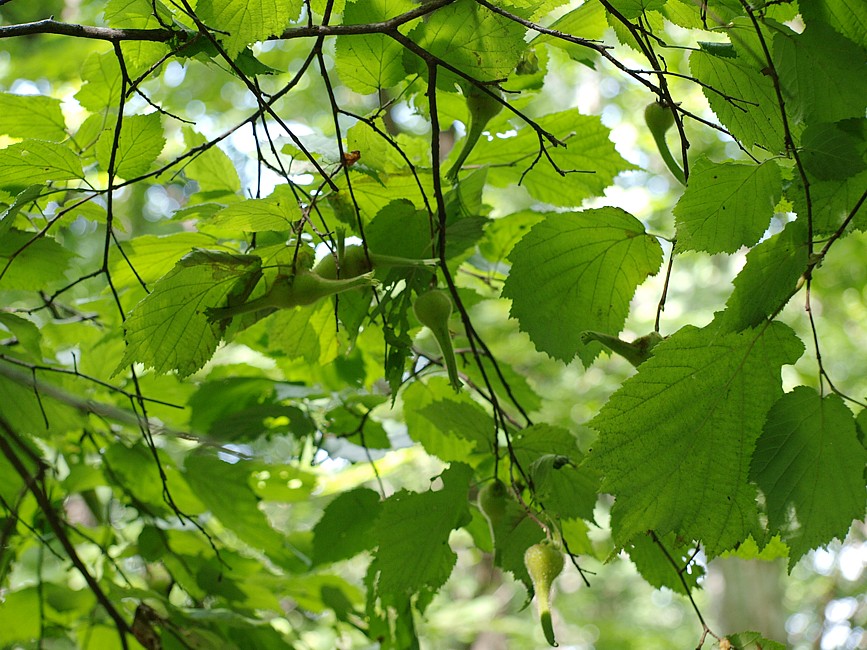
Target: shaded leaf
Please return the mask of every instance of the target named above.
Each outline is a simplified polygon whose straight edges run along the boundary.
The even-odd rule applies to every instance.
[[[749,462],[769,409],[781,393],[780,366],[794,363],[803,351],[802,343],[787,326],[773,322],[767,326],[736,334],[715,333],[712,326],[703,330],[687,326],[657,345],[653,354],[615,394],[589,424],[600,433],[587,464],[602,475],[601,490],[613,492],[617,499],[612,511],[612,529],[615,542],[622,542],[651,529],[661,536],[672,532],[692,540],[700,540],[709,557],[715,556],[758,530],[756,491],[748,482]]]
[[[830,394],[823,398],[810,387],[799,386],[779,399],[770,411],[752,460],[751,477],[763,491],[767,501],[769,524],[772,533],[779,533],[791,549],[789,569],[807,552],[836,538],[843,539],[853,520],[862,517],[865,511],[864,472],[867,461],[867,452],[858,439],[853,415],[838,395]]]
[[[662,259],[662,251],[658,242],[646,234],[642,223],[623,210],[608,207],[580,212],[547,214],[513,249],[510,255],[512,270],[504,286],[503,296],[512,299],[510,314],[530,336],[537,349],[566,362],[578,355],[587,366],[602,349],[598,343],[584,344],[580,336],[586,329],[616,334],[622,329],[630,302],[637,286],[657,271]]]

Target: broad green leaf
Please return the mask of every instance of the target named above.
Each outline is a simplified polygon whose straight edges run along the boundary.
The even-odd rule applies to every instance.
[[[422,415],[423,410],[432,404],[443,401],[453,402],[457,400],[464,402],[470,398],[457,397],[444,377],[432,377],[427,383],[413,382],[401,393],[403,404],[403,415],[410,438],[421,445],[427,453],[444,461],[463,461],[478,450],[476,441],[463,438],[441,430],[429,419]]]
[[[432,175],[428,172],[417,171],[421,184],[421,190],[415,177],[408,170],[396,173],[388,174],[380,174],[378,178],[365,175],[354,177],[352,181],[352,195],[356,201],[363,221],[369,221],[383,208],[397,199],[404,199],[409,201],[419,209],[425,209],[422,191],[428,196],[432,196]],[[354,207],[351,207],[351,220],[346,221],[354,227],[356,222]],[[346,192],[342,191],[337,196],[343,197]]]
[[[270,559],[280,566],[291,571],[297,571],[305,567],[302,560],[283,535],[271,527],[266,516],[259,508],[259,500],[247,484],[251,473],[260,468],[261,464],[245,461],[231,463],[203,454],[192,454],[186,457],[184,464],[184,477],[196,495],[221,524],[233,532],[247,544],[266,553]]]
[[[785,151],[782,118],[771,79],[738,58],[716,56],[705,51],[697,51],[690,54],[690,68],[694,76],[708,86],[702,88],[711,108],[725,127],[748,147],[758,146],[774,153]]]
[[[578,468],[585,456],[579,451],[576,438],[568,430],[544,424],[537,424],[523,430],[520,435],[513,438],[512,446],[517,459],[533,484],[534,495],[547,514],[555,518],[563,519],[582,518],[592,522],[598,489],[598,477],[585,468]]]
[[[733,282],[735,288],[726,304],[726,310],[716,318],[724,330],[738,331],[756,326],[781,308],[794,292],[799,279],[806,269],[809,257],[807,225],[805,219],[800,218],[787,224],[783,231],[760,243],[747,253],[745,265]]]
[[[5,312],[0,312],[0,327],[4,328],[14,336],[19,346],[29,354],[33,361],[37,363],[41,363],[43,359],[41,344],[42,334],[36,324],[30,320],[14,314]]]
[[[854,209],[858,206],[867,184],[867,171],[863,171],[848,179],[810,182],[810,196],[814,229],[814,233],[829,234],[834,233]],[[787,195],[792,201],[796,214],[805,219],[808,214],[806,199],[801,182],[795,181]],[[862,204],[849,226],[856,230],[867,230],[867,211]]]
[[[335,58],[338,73],[345,84],[354,91],[365,94],[377,92],[381,88],[388,88],[398,83],[406,74],[402,62],[403,45],[384,34],[343,35],[337,38]],[[383,21],[410,10],[415,6],[409,0],[355,0],[347,3],[343,20],[344,25],[373,23]]]
[[[509,11],[525,18],[534,20],[545,15],[554,9],[568,3],[568,0],[504,0],[503,3]]]
[[[641,16],[648,11],[659,10],[665,6],[666,0],[611,0],[611,5],[627,19],[633,19]]]
[[[192,394],[187,403],[191,410],[190,427],[197,433],[202,433],[223,441],[249,440],[278,431],[285,434],[300,437],[314,433],[315,427],[308,415],[295,406],[281,403],[276,394],[277,384],[271,380],[255,377],[229,377],[205,382]],[[281,424],[277,427],[274,420],[279,420]]]
[[[530,211],[522,211],[489,221],[485,230],[485,238],[479,245],[480,252],[489,260],[495,263],[503,262],[516,244],[527,234],[531,227],[545,218],[542,214]]]
[[[549,27],[558,32],[588,39],[601,40],[608,27],[605,7],[597,0],[589,0],[556,20]],[[532,45],[544,44],[562,49],[567,52],[572,59],[591,65],[597,54],[587,47],[548,34],[539,34],[531,41]]]
[[[832,122],[851,117],[863,118],[867,107],[867,76],[862,73],[867,60],[867,52],[820,22],[808,26],[802,34],[778,34],[774,39],[774,60],[787,109],[791,116],[809,123]],[[822,74],[816,74],[815,64],[817,60],[822,60]]]
[[[764,492],[768,510],[768,524],[772,533],[779,533],[791,549],[789,569],[810,550],[826,544],[835,538],[844,539],[852,521],[864,516],[866,500],[864,484],[864,471],[867,464],[867,452],[858,439],[853,414],[838,395],[832,394],[822,397],[812,388],[799,386],[779,399],[768,414],[763,433],[758,440],[752,462],[751,477]]]
[[[682,595],[687,595],[678,573],[679,569],[686,566],[687,561],[694,558],[693,550],[689,545],[679,544],[676,535],[669,533],[660,540],[662,547],[655,542],[649,534],[637,534],[624,548],[644,580],[656,588],[667,588]],[[701,565],[693,562],[688,571],[684,571],[683,576],[691,591],[700,588],[698,581],[705,573]],[[671,562],[666,552],[677,561],[677,567]]]
[[[170,272],[156,283],[152,292],[134,308],[124,325],[127,348],[118,370],[136,362],[152,368],[160,375],[175,369],[182,378],[197,371],[211,358],[221,338],[223,330],[219,323],[209,321],[204,309],[223,305],[228,297],[258,277],[260,262],[259,257],[235,255],[210,251],[196,251],[181,259]]]
[[[817,179],[824,180],[846,179],[859,173],[866,168],[863,152],[858,150],[858,144],[851,134],[844,131],[836,124],[826,123],[808,125],[801,136],[801,160],[807,172]]]
[[[146,512],[156,515],[169,516],[172,512],[165,489],[172,500],[187,515],[201,514],[205,509],[201,502],[193,493],[173,462],[163,451],[152,451],[140,443],[129,447],[119,444],[112,445],[103,453],[111,483],[130,491],[136,495],[137,502],[146,508]],[[159,469],[154,460],[154,454],[158,454],[160,466]],[[162,481],[161,472],[165,477],[165,487]]]
[[[516,135],[502,138],[480,139],[467,161],[467,165],[491,165],[488,171],[488,181],[501,188],[521,183],[533,197],[548,204],[562,206],[578,206],[588,197],[601,196],[617,174],[635,168],[618,154],[609,138],[610,132],[597,116],[584,116],[574,109],[548,115],[538,120],[538,124],[565,143],[565,147],[553,146],[546,140],[541,141],[535,130],[523,124]],[[537,161],[543,143],[557,168],[553,167],[545,154]]]
[[[738,633],[729,635],[725,638],[731,643],[731,647],[746,650],[785,650],[786,646],[782,643],[777,642],[766,638],[757,632],[748,631]]]
[[[494,423],[492,418],[477,404],[470,402],[458,402],[453,400],[443,399],[428,404],[418,412],[429,421],[442,434],[457,437],[475,443],[476,452],[492,448],[494,436]]]
[[[211,218],[203,225],[207,228],[214,228],[252,232],[267,231],[286,231],[291,229],[294,222],[300,219],[301,215],[297,203],[290,201],[284,196],[278,196],[261,199],[249,199],[229,205]]]
[[[322,300],[313,305],[281,310],[266,321],[269,340],[269,349],[275,353],[285,355],[290,359],[301,358],[313,365],[324,365],[334,360],[339,351],[338,329],[335,322],[333,302],[329,300]]]
[[[756,560],[771,561],[782,558],[787,558],[790,553],[789,547],[782,541],[777,534],[765,542],[761,549],[752,536],[749,537],[735,549],[723,553],[720,557],[734,557],[747,560]]]
[[[32,380],[34,376],[31,372],[9,366],[6,362],[0,361],[4,365],[0,370],[0,402],[3,406],[2,417],[19,435],[40,437],[59,436],[71,430],[80,429],[84,420],[81,414],[66,404],[52,397],[50,390],[56,386],[46,378],[45,373],[35,374],[36,378],[44,387],[42,391],[36,391],[33,387]]]
[[[370,550],[376,543],[376,531],[375,524],[381,510],[380,498],[378,493],[367,488],[357,488],[342,493],[325,508],[321,518],[314,528],[314,550],[312,560],[315,566],[350,558],[366,550]]]
[[[600,433],[587,464],[602,475],[601,490],[613,493],[617,499],[612,511],[612,530],[615,543],[622,543],[649,529],[662,536],[672,532],[685,538],[700,541],[709,557],[714,557],[757,531],[758,519],[755,488],[749,483],[749,462],[769,409],[781,393],[780,366],[795,363],[804,348],[790,328],[778,322],[740,333],[723,334],[709,328],[685,327],[657,345],[652,356],[640,366],[637,374],[626,381],[589,424]]]
[[[61,141],[67,137],[65,120],[60,107],[60,100],[54,98],[37,95],[19,95],[8,93],[0,93],[0,133],[19,138],[32,138],[40,140]]]
[[[582,212],[546,214],[514,248],[509,257],[513,267],[503,289],[503,296],[512,300],[510,315],[518,320],[522,330],[528,333],[537,349],[567,363],[577,355],[588,366],[602,348],[598,343],[584,344],[581,339],[582,331],[593,330],[616,335],[622,329],[634,291],[647,277],[656,273],[662,261],[662,251],[658,242],[645,233],[643,225],[633,216],[617,208],[607,207]]]
[[[197,15],[208,26],[218,26],[225,34],[220,36],[228,56],[234,59],[246,46],[273,36],[279,36],[299,14],[302,6],[301,0],[199,0],[197,7]]]
[[[527,588],[528,594],[532,594],[533,586],[524,562],[524,556],[527,548],[545,538],[545,534],[539,524],[528,516],[524,507],[515,500],[510,498],[507,502],[506,510],[502,520],[493,526],[494,564],[504,570],[509,572]]]
[[[526,29],[519,24],[486,9],[471,0],[459,0],[432,13],[427,21],[420,23],[409,35],[416,44],[477,80],[482,81],[495,81],[508,78],[519,61],[524,43],[523,37]],[[441,68],[438,77],[438,88],[451,91],[461,78]],[[407,67],[426,77],[426,67],[414,54]]]
[[[782,193],[780,170],[774,161],[768,161],[760,165],[725,163],[714,163],[702,158],[694,167],[688,181],[688,186],[673,210],[676,220],[678,249],[697,250],[712,253],[733,253],[741,247],[754,245],[766,230]]]
[[[383,207],[365,228],[365,235],[369,249],[375,253],[412,259],[425,259],[431,256],[431,229],[429,216],[425,211],[419,210],[410,202],[404,199],[397,199]]]
[[[799,3],[799,9],[808,27],[823,23],[828,25],[851,40],[867,48],[867,4],[855,2],[848,0],[812,0]]]
[[[3,607],[0,607],[0,641],[4,646],[11,647],[17,646],[19,641],[27,641],[41,636],[39,617],[33,616],[33,612],[41,610],[40,602],[43,596],[41,587],[34,586],[28,588],[9,591],[5,594]]]
[[[30,185],[50,181],[59,181],[83,178],[81,161],[70,148],[64,145],[40,140],[25,140],[0,150],[0,188],[23,188]]]
[[[67,284],[64,273],[69,267],[71,260],[75,257],[74,253],[63,247],[53,238],[47,235],[40,236],[34,232],[28,232],[12,229],[0,238],[0,289],[46,290]]]
[[[142,175],[149,171],[154,162],[161,153],[166,141],[164,137],[159,112],[146,115],[125,116],[122,123],[114,163],[114,171],[117,176],[127,179]],[[103,131],[96,146],[96,156],[102,170],[108,171],[115,135],[114,128]]]
[[[155,8],[164,23],[172,20],[171,15],[162,2],[150,0],[110,0],[105,3],[104,16],[106,22],[110,27],[125,28],[160,28],[160,23],[154,15]]]
[[[102,113],[109,109],[116,109],[119,103],[121,88],[121,72],[114,52],[94,53],[87,58],[81,69],[81,76],[82,86],[75,96],[81,106],[94,113]]]
[[[457,558],[448,543],[451,531],[468,523],[470,519],[467,496],[472,473],[468,466],[453,462],[440,476],[441,488],[417,494],[402,489],[382,503],[379,517],[375,520],[375,535],[378,547],[370,571],[376,578],[376,592],[380,594],[407,595],[419,594],[420,598],[436,593],[449,577]]]
[[[185,175],[198,182],[200,191],[207,194],[212,193],[216,195],[239,193],[241,185],[237,170],[227,154],[216,146],[212,146],[202,153],[194,156],[191,162],[183,167]],[[184,132],[184,137],[187,147],[192,148],[205,144],[205,137],[187,128]]]
[[[197,248],[205,248],[215,244],[214,239],[207,235],[196,232],[182,232],[164,236],[150,235],[143,235],[123,243],[124,256],[118,255],[114,257],[111,269],[114,285],[120,287],[137,286],[139,279],[149,285],[156,281],[169,272],[176,262],[186,254]]]
[[[16,220],[16,216],[24,210],[26,215],[28,210],[40,196],[46,188],[40,184],[36,184],[28,187],[17,194],[14,199],[7,202],[8,207],[0,215],[0,237],[4,234],[12,227]]]

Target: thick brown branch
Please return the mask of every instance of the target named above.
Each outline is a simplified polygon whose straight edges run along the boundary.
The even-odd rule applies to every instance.
[[[64,23],[52,18],[34,22],[0,27],[0,38],[8,38],[20,36],[44,34],[54,34],[115,42],[126,41],[143,41],[166,42],[175,37],[191,37],[195,34],[181,30],[175,31],[161,28],[153,29],[123,29]],[[433,0],[388,20],[369,24],[341,25],[316,25],[286,29],[282,34],[268,40],[273,40],[343,35],[355,35],[387,32],[432,12],[455,1],[453,0]]]
[[[166,42],[178,33],[165,29],[120,29],[63,23],[50,18],[34,22],[0,27],[0,38],[6,38],[30,35],[45,34],[54,34],[115,42],[126,41],[145,41]]]

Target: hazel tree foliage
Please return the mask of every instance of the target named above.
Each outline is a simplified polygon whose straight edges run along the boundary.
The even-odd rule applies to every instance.
[[[541,0],[113,0],[65,5],[7,0],[0,9],[0,478],[0,644],[91,648],[334,647],[414,648],[432,603],[455,571],[458,552],[491,554],[493,564],[533,596],[536,577],[545,575],[543,624],[548,642],[569,642],[547,610],[549,585],[564,563],[590,587],[605,574],[600,562],[625,553],[650,585],[678,592],[693,606],[696,647],[783,647],[750,631],[711,629],[694,600],[705,561],[746,547],[794,565],[810,551],[842,538],[865,513],[865,402],[823,362],[827,318],[819,311],[827,269],[866,262],[833,256],[867,229],[867,5],[846,0]],[[583,70],[618,81],[637,115],[645,154],[640,162],[614,143],[603,109],[583,112],[563,99],[567,80]],[[744,262],[710,317],[666,314],[670,294],[703,260],[736,255]],[[616,368],[610,393],[568,397],[592,415],[580,423],[556,416],[539,367]],[[629,178],[652,178],[665,189],[654,216],[610,199]],[[636,334],[637,293],[652,287],[655,319]],[[602,549],[587,533],[610,505],[610,544]],[[857,272],[833,285],[863,293]],[[552,567],[526,567],[525,558],[554,557]],[[858,322],[846,324],[853,340],[867,336]],[[806,354],[811,372],[790,371]]]

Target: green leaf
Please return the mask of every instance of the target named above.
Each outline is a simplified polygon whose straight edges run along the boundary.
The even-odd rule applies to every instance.
[[[546,151],[558,169],[552,166],[545,154],[538,160],[541,145],[539,135],[527,126],[522,126],[514,136],[479,139],[467,161],[467,165],[491,165],[488,171],[488,182],[499,187],[506,187],[521,183],[534,198],[551,205],[564,206],[579,206],[587,197],[600,196],[618,173],[636,168],[622,158],[609,138],[610,132],[601,122],[600,117],[580,115],[575,109],[547,115],[537,121],[539,126],[552,133],[565,143],[565,147],[556,147],[545,141]],[[498,122],[489,126],[502,125],[503,130],[514,131],[513,126],[504,122]],[[504,109],[502,116],[504,120],[509,116]]]
[[[40,196],[46,188],[40,184],[36,184],[27,187],[16,195],[13,201],[7,203],[8,207],[0,215],[0,235],[5,234],[12,226],[16,219],[16,216],[24,209],[26,214],[27,210]]]
[[[58,142],[63,140],[67,137],[65,121],[60,107],[61,103],[59,99],[37,95],[19,95],[8,93],[0,93],[0,114],[2,118],[0,122],[0,132],[16,138],[32,138]]]
[[[410,438],[422,445],[427,453],[444,461],[463,461],[477,451],[477,441],[460,437],[439,429],[433,421],[422,415],[425,408],[434,403],[445,401],[453,403],[471,401],[468,397],[456,396],[445,377],[432,377],[427,383],[413,382],[401,393],[403,405],[403,414]],[[493,431],[492,426],[489,431]]]
[[[650,534],[638,534],[624,547],[630,558],[645,581],[656,588],[667,588],[682,595],[688,595],[679,577],[678,570],[686,565],[689,560],[694,560],[693,550],[689,545],[679,544],[675,535],[670,533],[661,539],[662,548],[654,542]],[[699,580],[706,573],[700,564],[693,562],[687,571],[682,573],[690,592],[700,588]],[[666,550],[677,562],[676,568],[665,554]]]
[[[300,211],[296,202],[289,201],[285,196],[273,196],[263,199],[249,199],[232,204],[217,213],[203,225],[206,229],[211,228],[252,232],[271,231],[286,231],[292,229],[292,224],[301,217]]]
[[[334,360],[339,351],[338,330],[335,321],[333,303],[329,300],[322,300],[311,306],[280,310],[266,321],[270,350],[276,353],[286,355],[289,359],[301,358],[311,364],[324,365]]]
[[[166,141],[164,137],[159,112],[146,115],[137,115],[124,117],[121,127],[114,163],[116,176],[127,179],[142,175],[149,171],[164,147]],[[96,156],[101,168],[108,171],[115,134],[113,128],[104,131],[96,145]]]
[[[601,40],[608,27],[605,7],[599,2],[584,2],[578,7],[565,14],[552,23],[549,28],[561,33],[577,35],[587,39]],[[538,34],[531,42],[532,46],[542,44],[563,49],[574,60],[591,65],[597,54],[585,46],[546,34]]]
[[[162,451],[152,451],[139,442],[131,447],[120,444],[111,445],[104,453],[104,460],[111,483],[130,491],[136,495],[137,502],[143,510],[149,513],[167,516],[171,514],[170,505],[166,500],[161,474],[165,476],[165,481],[173,501],[181,510],[189,515],[202,513],[205,509],[201,501],[195,496],[172,460]],[[158,456],[160,465],[159,470],[154,460],[154,453]]]
[[[102,113],[108,109],[117,107],[120,99],[121,85],[121,72],[114,52],[105,52],[101,54],[94,52],[87,59],[81,68],[81,75],[82,87],[75,95],[75,99],[86,109],[94,113]]]
[[[660,536],[673,532],[685,538],[700,541],[711,558],[756,532],[758,524],[755,488],[748,482],[749,461],[769,409],[781,393],[780,366],[796,362],[804,347],[788,326],[775,323],[741,333],[721,334],[709,328],[685,327],[657,345],[652,356],[639,367],[637,374],[626,381],[589,424],[600,433],[587,464],[602,475],[601,489],[617,496],[612,512],[612,530],[616,544],[649,530],[655,530]]]
[[[183,168],[186,175],[197,182],[201,193],[218,195],[239,193],[241,185],[237,170],[228,155],[216,146],[212,146],[202,153],[194,157],[192,161]],[[184,137],[187,147],[191,148],[201,146],[205,143],[205,137],[189,129],[184,129]]]
[[[774,60],[787,109],[791,115],[808,123],[833,122],[851,117],[863,118],[867,106],[867,78],[862,71],[867,61],[867,52],[825,25],[818,22],[808,26],[801,34],[779,33],[774,39]],[[815,64],[817,60],[822,60],[822,74],[816,74]]]
[[[33,184],[83,178],[83,172],[80,160],[70,148],[64,145],[40,140],[25,140],[0,150],[0,187],[9,188],[23,188]]]
[[[736,648],[746,650],[785,650],[786,646],[781,643],[766,638],[757,632],[747,631],[729,635],[725,638],[729,640],[732,648]]]
[[[690,68],[694,76],[706,85],[702,88],[711,108],[725,127],[748,147],[758,146],[773,153],[785,151],[782,120],[773,84],[770,78],[740,59],[718,56],[702,51],[696,51],[690,55]]]
[[[454,463],[440,475],[441,488],[422,493],[415,493],[401,490],[382,503],[380,514],[375,523],[375,531],[378,547],[369,574],[376,576],[375,590],[378,594],[405,595],[418,594],[424,600],[439,590],[452,572],[457,556],[448,544],[451,531],[468,523],[470,519],[467,497],[472,472],[469,467],[460,463]]]
[[[611,5],[627,19],[633,19],[641,16],[648,11],[658,10],[665,6],[666,0],[611,0]]]
[[[585,456],[579,451],[575,436],[565,429],[544,424],[538,424],[526,428],[513,439],[512,445],[516,458],[528,473],[533,485],[535,496],[547,514],[561,519],[582,518],[591,522],[594,518],[594,509],[597,501],[598,477],[585,468],[578,468]]]
[[[154,15],[155,9],[163,22],[171,22],[171,15],[162,2],[149,0],[110,0],[105,4],[104,15],[105,21],[109,26],[119,28],[160,28],[160,23]]]
[[[867,171],[863,171],[855,176],[842,180],[819,181],[810,183],[810,196],[814,229],[814,233],[829,234],[835,232],[859,203],[867,183]],[[801,182],[795,182],[789,195],[792,201],[795,212],[801,217],[806,218],[808,214],[806,199]],[[862,206],[850,223],[851,228],[857,230],[867,230],[867,211]]]
[[[806,2],[799,3],[799,10],[808,27],[817,24],[826,24],[852,41],[859,44],[863,47],[867,47],[867,5],[847,0],[812,0]]]
[[[0,238],[0,289],[45,290],[67,284],[64,274],[75,254],[63,247],[53,238],[47,235],[41,236],[34,232],[28,232],[12,229]]]
[[[687,188],[673,209],[676,220],[678,249],[697,250],[712,253],[733,253],[741,247],[754,245],[766,230],[782,193],[780,170],[774,161],[768,161],[760,165],[725,163],[717,164],[704,159],[697,162],[690,175]]]
[[[148,284],[155,282],[168,272],[181,257],[197,248],[205,248],[215,243],[212,237],[196,232],[181,232],[163,236],[143,235],[123,243],[124,255],[115,257],[111,269],[114,285],[120,287],[137,286],[140,280]]]
[[[768,510],[768,524],[772,533],[779,533],[791,549],[789,569],[810,550],[825,544],[835,538],[844,539],[853,520],[861,518],[865,512],[864,472],[867,461],[867,451],[858,440],[854,416],[837,394],[830,394],[823,398],[812,388],[799,386],[779,399],[770,411],[752,460],[751,477],[764,492]]]
[[[724,330],[738,331],[756,326],[765,319],[778,311],[788,300],[794,292],[799,279],[806,269],[809,259],[808,234],[805,219],[798,219],[787,224],[783,231],[758,244],[746,255],[746,264],[734,280],[734,289],[726,304],[726,310],[716,319]]]
[[[406,74],[402,62],[403,45],[384,34],[363,34],[357,35],[338,36],[336,45],[335,58],[337,70],[346,86],[359,93],[367,94],[396,85]],[[415,6],[408,0],[355,0],[347,3],[344,14],[343,24],[348,25],[380,22],[410,10]]]
[[[408,35],[416,44],[479,81],[496,81],[509,77],[520,59],[524,44],[523,37],[526,29],[517,23],[488,10],[471,0],[458,0],[432,13],[428,20],[420,24]],[[454,92],[454,86],[461,78],[441,68],[438,77],[438,88]],[[407,67],[426,76],[426,66],[413,54]]]
[[[206,308],[224,304],[228,297],[258,278],[260,259],[254,256],[234,255],[209,251],[196,251],[181,259],[170,272],[157,282],[152,292],[134,308],[124,326],[127,348],[118,370],[136,362],[152,368],[159,374],[175,369],[182,378],[200,369],[212,356],[222,336],[221,324],[210,322],[205,313]]]
[[[11,313],[4,312],[0,312],[0,325],[13,335],[23,350],[27,352],[34,361],[38,363],[42,362],[41,332],[37,326],[31,321]]]
[[[472,402],[459,402],[449,399],[441,399],[428,404],[418,412],[432,424],[442,434],[453,436],[475,443],[475,451],[481,451],[490,448],[494,434],[494,423],[491,417],[479,406]]]
[[[842,130],[837,124],[820,123],[807,126],[801,137],[801,159],[806,171],[816,178],[823,180],[846,179],[864,170],[866,165],[863,154],[850,134]]]
[[[197,15],[209,27],[218,27],[229,34],[221,37],[224,47],[229,56],[234,59],[246,46],[266,39],[271,36],[279,36],[290,22],[298,18],[302,5],[301,0],[199,0],[197,7]]]
[[[351,558],[363,551],[372,549],[376,543],[376,532],[375,524],[381,510],[380,498],[378,493],[367,488],[357,488],[342,493],[326,507],[321,518],[314,528],[313,565],[319,565]]]
[[[305,566],[299,554],[283,536],[271,527],[266,516],[259,508],[259,500],[248,485],[250,474],[262,466],[256,463],[245,461],[230,463],[202,454],[192,454],[186,457],[184,464],[184,477],[197,496],[213,515],[225,526],[251,547],[262,550],[278,565],[291,571],[301,570]]]
[[[617,208],[608,207],[573,213],[549,213],[515,246],[510,255],[512,268],[503,290],[503,296],[512,299],[510,315],[518,320],[522,330],[528,333],[537,349],[564,361],[569,361],[577,354],[585,365],[589,365],[602,348],[598,343],[584,344],[580,338],[583,331],[594,330],[617,335],[623,327],[630,301],[638,285],[658,270],[662,260],[662,251],[658,242],[645,233],[643,225],[633,216]]]

